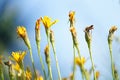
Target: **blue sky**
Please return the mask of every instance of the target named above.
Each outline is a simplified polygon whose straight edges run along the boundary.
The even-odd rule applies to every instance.
[[[52,20],[58,19],[59,21],[58,23],[52,26],[52,30],[53,30],[55,34],[55,38],[56,48],[58,58],[63,77],[67,77],[72,71],[73,53],[72,46],[71,42],[72,43],[71,35],[69,30],[68,13],[72,10],[76,12],[76,16],[75,14],[76,20],[76,25],[77,33],[79,41],[79,45],[81,53],[81,54],[87,58],[89,57],[88,48],[87,50],[87,45],[84,38],[84,32],[83,32],[85,27],[90,25],[92,24],[94,25],[94,29],[92,32],[93,38],[92,43],[93,59],[95,63],[96,67],[97,65],[96,69],[100,71],[101,75],[100,80],[112,80],[112,76],[110,72],[111,72],[110,63],[109,48],[108,50],[107,39],[108,31],[111,26],[116,25],[118,28],[117,32],[115,34],[118,36],[120,36],[120,28],[119,30],[120,22],[120,7],[119,0],[25,0],[17,1],[15,0],[14,3],[11,4],[12,9],[17,8],[21,11],[19,11],[20,20],[21,20],[25,21],[25,25],[27,29],[33,49],[33,53],[36,64],[39,62],[38,57],[36,54],[37,53],[35,41],[34,37],[35,37],[34,33],[36,32],[34,30],[35,22],[39,17],[44,16],[49,16],[54,19]],[[118,44],[115,42],[113,42],[114,47],[113,54],[115,59],[116,65],[116,66],[120,72],[120,64],[118,63],[120,60],[119,58],[120,56],[118,53]],[[43,25],[41,25],[41,35],[42,39],[41,44],[41,53],[45,52],[44,51],[44,47],[45,47],[47,43]],[[51,53],[52,61],[53,61],[52,66],[54,73],[58,73],[56,71],[56,69],[54,69],[54,59],[52,54]],[[91,64],[89,59],[85,65],[86,68],[89,69],[91,65]],[[77,70],[76,80],[79,80],[79,76],[81,76],[79,72],[79,69],[77,69],[78,71]],[[35,66],[39,69],[40,66]],[[17,24],[20,25],[24,25],[22,24]],[[44,54],[41,55],[44,57]],[[53,77],[56,78],[56,76]]]

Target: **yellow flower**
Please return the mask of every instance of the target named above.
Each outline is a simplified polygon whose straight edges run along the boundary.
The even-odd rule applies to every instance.
[[[57,20],[56,20],[52,22],[51,20],[52,19],[47,16],[43,16],[45,17],[41,18],[43,24],[46,29],[50,28],[51,26],[57,22],[59,21]]]
[[[17,33],[20,37],[24,38],[26,35],[26,28],[22,26],[18,26],[17,29]]]
[[[26,78],[27,80],[31,80],[32,79],[32,75],[30,70],[29,69],[28,67],[26,71],[25,70]]]
[[[26,45],[30,50],[31,46],[30,43],[27,33],[26,28],[23,26],[18,26],[17,28],[17,32],[18,36],[22,38],[24,41]]]
[[[17,71],[18,72],[18,76],[21,76],[22,72],[22,71],[18,63],[14,64],[16,65],[12,65],[13,69]]]
[[[101,72],[97,71],[95,73],[96,78],[98,79],[100,75],[100,73]]]
[[[12,54],[11,54],[13,58],[17,63],[21,62],[24,58],[26,54],[26,52],[24,51],[22,52],[12,52]]]
[[[81,57],[81,59],[78,57],[75,58],[75,63],[80,66],[80,67],[84,65],[86,61],[84,57]]]
[[[37,80],[43,80],[43,78],[44,77],[41,76],[37,77]]]

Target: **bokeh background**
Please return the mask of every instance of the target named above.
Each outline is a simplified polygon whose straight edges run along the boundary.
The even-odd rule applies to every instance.
[[[120,5],[119,0],[22,0],[18,1],[14,0],[0,0],[0,54],[8,56],[10,55],[12,51],[16,51],[27,50],[27,48],[22,40],[23,39],[18,38],[18,37],[16,33],[16,27],[20,25],[26,27],[28,32],[33,51],[33,55],[35,62],[36,67],[39,71],[42,76],[43,74],[41,70],[41,67],[38,56],[37,51],[35,40],[35,21],[42,16],[50,16],[53,20],[58,19],[59,21],[58,23],[52,26],[52,30],[54,31],[55,36],[56,50],[60,67],[62,75],[62,77],[68,77],[72,71],[73,63],[73,57],[72,40],[71,35],[69,29],[69,19],[68,15],[69,11],[74,10],[76,13],[75,18],[76,16],[76,25],[77,33],[79,41],[79,45],[81,54],[87,58],[87,61],[85,65],[86,68],[89,69],[91,68],[91,63],[89,58],[89,54],[88,50],[87,45],[84,38],[84,32],[83,32],[86,26],[88,26],[92,24],[94,25],[94,29],[92,32],[93,37],[92,44],[93,58],[96,68],[96,70],[100,71],[100,79],[98,80],[112,80],[111,68],[109,52],[107,41],[107,37],[109,28],[115,24],[118,28],[117,33],[116,31],[114,35],[118,37],[113,41],[113,55],[116,67],[118,71],[118,72],[120,76],[120,44],[119,40],[120,32]],[[43,25],[41,25],[41,53],[44,60],[44,64],[46,64],[45,62],[44,49],[47,43],[45,32]],[[58,79],[57,78],[57,70],[56,68],[52,50],[51,49],[52,66],[53,76],[54,80]],[[24,60],[25,62],[25,66],[31,66],[31,63],[29,54],[28,53]],[[77,66],[77,69],[76,80],[80,80],[81,76],[79,68]],[[45,66],[46,68],[47,70],[47,66]]]

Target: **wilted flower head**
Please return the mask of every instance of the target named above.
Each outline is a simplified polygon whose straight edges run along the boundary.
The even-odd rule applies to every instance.
[[[43,24],[46,30],[47,29],[51,27],[51,26],[57,22],[58,22],[58,20],[52,21],[51,22],[51,18],[47,16],[43,16],[45,17],[41,18]]]
[[[84,33],[85,31],[85,38],[89,48],[90,48],[90,46],[92,38],[92,34],[90,33],[91,32],[89,31],[93,29],[93,25],[89,25],[91,26],[85,28]]]
[[[12,52],[12,54],[11,54],[13,58],[17,63],[21,62],[24,58],[26,54],[26,52],[24,51],[22,52]]]
[[[73,24],[75,20],[75,11],[70,11],[69,14],[69,20],[71,24]]]
[[[85,64],[86,60],[85,57],[80,57],[82,58],[76,57],[75,59],[75,63],[81,67]]]
[[[9,61],[3,63],[9,67],[13,64],[12,63],[9,59]]]
[[[39,19],[37,19],[35,27],[36,31],[38,29],[40,29],[40,24],[41,18]]]
[[[108,43],[110,43],[113,39],[114,33],[117,29],[117,27],[116,26],[112,26],[109,31],[108,38]]]
[[[109,33],[114,33],[117,29],[117,27],[116,26],[112,26],[109,31]]]

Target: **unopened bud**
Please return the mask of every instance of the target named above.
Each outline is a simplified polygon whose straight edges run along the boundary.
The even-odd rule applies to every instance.
[[[49,47],[48,44],[45,48],[44,53],[45,53],[46,63],[49,63],[50,62],[49,55]]]

